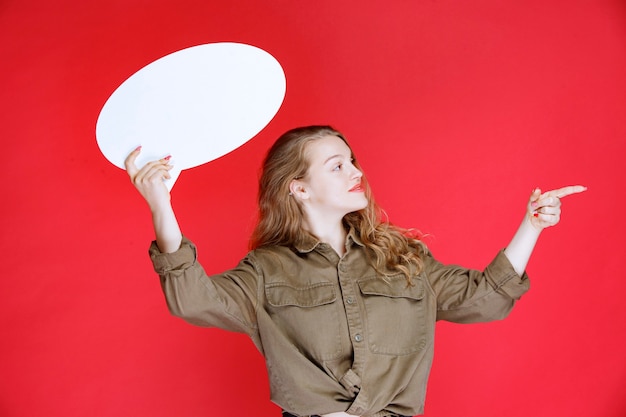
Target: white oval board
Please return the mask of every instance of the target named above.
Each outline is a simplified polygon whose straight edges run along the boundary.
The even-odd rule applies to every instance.
[[[137,162],[139,166],[171,154],[174,168],[170,173],[173,178],[165,182],[170,190],[181,171],[214,160],[239,147],[256,135],[271,121],[280,107],[285,96],[286,82],[282,67],[275,58],[263,50],[249,45],[237,43],[213,43],[188,48],[165,56],[140,69],[117,88],[103,106],[96,125],[96,135],[98,146],[106,158],[117,167],[124,169],[124,160],[132,150],[141,144],[142,150]]]

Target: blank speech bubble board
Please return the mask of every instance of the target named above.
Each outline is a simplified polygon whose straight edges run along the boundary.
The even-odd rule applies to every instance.
[[[270,122],[279,109],[285,96],[286,80],[281,65],[272,55],[257,47],[239,43],[211,43],[187,48],[160,58],[136,72],[117,88],[103,106],[96,125],[97,143],[104,156],[115,166],[124,169],[124,160],[132,150],[141,145],[142,151],[136,162],[139,167],[150,161],[171,155],[174,167],[170,172],[171,177],[165,184],[171,189],[181,171],[212,161],[239,147],[256,135]]]

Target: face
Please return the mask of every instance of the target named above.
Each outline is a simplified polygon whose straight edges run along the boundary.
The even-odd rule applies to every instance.
[[[365,208],[368,203],[364,190],[361,184],[362,173],[353,164],[352,152],[345,142],[337,136],[328,135],[307,143],[306,154],[310,166],[305,177],[293,181],[291,185],[291,191],[302,203],[307,213],[317,218],[325,218],[329,220],[340,219],[348,213]]]

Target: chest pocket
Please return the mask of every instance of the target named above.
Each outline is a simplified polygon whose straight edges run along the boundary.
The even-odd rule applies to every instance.
[[[337,302],[338,294],[338,289],[335,284],[326,282],[297,287],[283,283],[276,283],[266,284],[265,293],[268,304],[267,310],[273,321],[284,337],[308,356],[321,360],[329,360],[338,358],[342,354],[341,332],[347,332],[347,322],[340,320],[340,310],[341,304]]]
[[[395,275],[385,281],[378,277],[374,277],[362,280],[358,282],[362,296],[367,318],[369,348],[373,353],[395,355],[404,355],[413,353],[424,349],[434,329],[434,323],[429,322],[424,300],[425,294],[424,284],[418,277],[413,280],[413,286],[408,286],[404,275]]]

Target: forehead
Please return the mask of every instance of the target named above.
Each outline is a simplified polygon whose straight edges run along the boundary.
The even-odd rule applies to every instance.
[[[306,153],[310,163],[323,163],[330,158],[337,157],[350,157],[352,152],[348,145],[342,139],[337,136],[331,135],[327,135],[311,141],[307,144]]]

